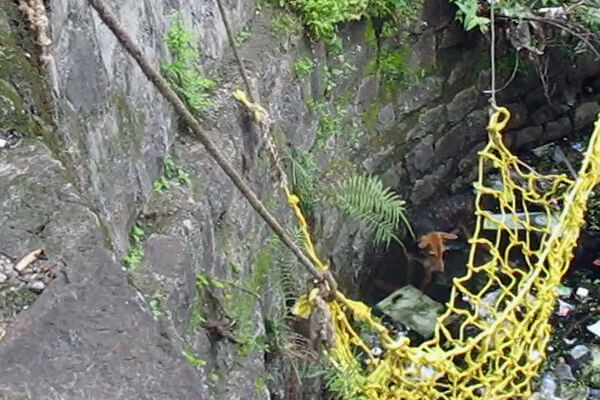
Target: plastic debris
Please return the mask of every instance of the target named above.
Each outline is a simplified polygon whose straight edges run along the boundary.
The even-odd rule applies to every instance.
[[[544,399],[551,399],[556,398],[554,394],[556,390],[557,386],[556,380],[552,374],[544,374],[540,382],[540,388],[539,392]]]
[[[572,177],[576,178],[577,174],[575,170],[566,156],[566,155],[560,146],[555,146],[557,147],[554,147],[553,159],[557,162],[561,162],[566,166],[570,173]]]
[[[558,221],[558,215],[551,215],[549,221],[546,213],[538,212],[531,212],[527,214],[523,213],[515,213],[514,215],[492,214],[483,221],[483,230],[496,230],[500,228],[500,223],[504,223],[509,229],[516,229],[521,230],[525,229],[527,218],[529,218],[531,223],[537,227],[542,228],[544,227],[549,223],[553,228]]]
[[[375,357],[379,357],[383,354],[383,350],[379,347],[375,347],[371,349],[371,354]]]
[[[433,335],[437,321],[438,316],[441,315],[444,309],[443,305],[433,300],[411,285],[408,285],[396,291],[380,302],[375,307],[393,320],[402,324],[415,331],[423,337],[428,338]]]
[[[577,345],[571,349],[569,353],[572,358],[576,360],[578,360],[587,355],[590,354],[590,350],[587,346],[583,345]]]
[[[574,381],[576,380],[573,374],[570,366],[565,362],[564,358],[560,357],[559,360],[558,364],[556,366],[554,371],[559,381],[563,382],[564,381]]]
[[[5,148],[8,143],[8,141],[2,138],[0,138],[0,148]]]
[[[549,143],[537,147],[531,150],[532,153],[537,157],[542,157],[546,151],[550,149],[553,145],[553,143]]]
[[[589,295],[589,291],[587,288],[579,287],[578,287],[576,291],[576,295],[580,297],[586,297]]]
[[[571,145],[572,148],[577,151],[581,152],[585,150],[585,144],[581,142],[572,142]]]
[[[557,294],[561,297],[570,297],[574,289],[566,286],[561,285],[556,288],[556,290]]]
[[[496,290],[487,294],[482,298],[482,302],[478,310],[478,315],[482,318],[487,318],[490,314],[493,309],[496,302],[500,294],[500,290]]]
[[[600,337],[600,320],[595,323],[591,325],[587,326],[588,331],[592,332],[594,334],[599,337]]]
[[[567,316],[574,308],[572,305],[564,301],[559,299],[558,301],[559,305],[559,309],[557,313],[560,316]]]
[[[430,366],[423,366],[420,371],[421,373],[421,377],[424,379],[428,379],[435,376],[440,376],[444,375],[440,373],[436,373],[435,369]]]
[[[592,369],[597,370],[599,374],[600,372],[600,346],[592,346],[591,349],[592,360],[590,366]]]
[[[576,371],[580,371],[590,361],[591,357],[591,353],[590,349],[586,346],[581,344],[574,347],[569,351],[568,355],[567,360],[572,369]]]

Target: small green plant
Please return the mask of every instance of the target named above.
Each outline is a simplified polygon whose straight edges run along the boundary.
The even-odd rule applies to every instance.
[[[517,22],[522,20],[523,16],[530,16],[542,21],[547,20],[552,27],[561,29],[568,28],[564,31],[577,31],[581,28],[587,30],[588,40],[594,36],[593,32],[597,32],[600,25],[600,10],[597,4],[586,4],[582,2],[577,3],[563,0],[546,0],[536,1],[514,0],[495,1],[495,15],[511,19]],[[456,18],[463,23],[464,29],[468,31],[478,28],[483,34],[489,30],[490,18],[480,15],[484,3],[478,0],[449,0],[458,7]],[[553,8],[558,12],[562,12],[559,17],[549,17],[545,14],[548,8]],[[597,36],[592,40],[598,40]],[[557,19],[561,22],[556,23]]]
[[[224,288],[225,286],[224,282],[220,280],[201,273],[196,274],[196,287],[201,289],[204,288]]]
[[[190,309],[190,315],[188,323],[188,328],[193,331],[206,321],[206,320],[203,314],[203,302],[204,298],[203,291],[208,285],[208,279],[204,278],[199,278],[199,276],[204,277],[201,273],[196,276],[195,287],[195,294]]]
[[[248,28],[244,28],[236,35],[234,40],[236,45],[239,46],[244,43],[249,39],[251,35]]]
[[[264,392],[268,389],[268,385],[267,387],[268,382],[272,382],[274,379],[271,374],[267,373],[263,373],[255,378],[253,385],[255,392],[258,393]]]
[[[144,255],[143,249],[136,247],[127,248],[125,257],[123,259],[124,266],[128,269],[132,270],[136,268],[140,263],[143,259]]]
[[[398,22],[403,19],[417,17],[419,7],[414,4],[414,1],[404,0],[291,0],[288,2],[280,2],[280,6],[288,5],[300,14],[303,23],[315,38],[330,41],[334,41],[340,24],[348,21],[359,20],[365,18],[378,18],[386,16],[390,16]]]
[[[131,232],[131,236],[134,243],[137,244],[141,242],[145,239],[145,232],[143,228],[139,225],[136,222],[133,227]]]
[[[480,4],[479,0],[449,0],[458,7],[458,10],[456,16],[458,20],[462,22],[465,30],[469,31],[475,28],[479,28],[482,33],[488,32],[488,30],[490,19],[488,18],[479,16],[478,13],[480,8]]]
[[[165,309],[165,294],[160,291],[156,291],[151,297],[148,303],[150,309],[152,313],[155,317],[166,316],[170,315]]]
[[[169,189],[171,185],[169,181],[163,176],[160,177],[160,178],[156,180],[153,184],[153,190],[157,193],[163,193]]]
[[[236,321],[236,329],[232,335],[238,343],[236,350],[238,356],[245,357],[259,349],[265,349],[266,341],[264,335],[255,334],[254,323],[252,314],[258,301],[262,298],[258,292],[262,286],[266,274],[264,270],[269,264],[268,258],[261,264],[256,264],[255,270],[250,278],[242,282],[235,280],[225,280],[212,277],[201,273],[196,275],[196,295],[192,307],[191,317],[188,325],[192,330],[206,322],[201,310],[204,290],[221,289],[223,294],[223,305],[227,315]]]
[[[189,108],[197,114],[213,105],[211,98],[212,89],[216,86],[216,82],[212,79],[205,77],[199,57],[199,51],[193,43],[194,37],[192,31],[186,30],[181,13],[177,12],[171,15],[171,25],[167,33],[166,42],[172,57],[172,62],[164,64],[162,69],[165,77],[173,87],[186,102]]]
[[[137,222],[132,228],[130,235],[131,246],[127,248],[126,253],[122,261],[125,267],[130,270],[134,269],[139,265],[142,260],[144,256],[144,252],[142,247],[142,243],[145,238],[145,232],[142,226]]]
[[[194,368],[199,367],[206,365],[206,361],[199,358],[191,351],[186,349],[182,349],[182,354],[188,363]]]
[[[338,369],[331,365],[327,365],[324,372],[327,390],[334,395],[336,399],[345,400],[366,400],[366,397],[360,391],[365,387],[366,379],[361,373],[360,369],[358,367],[354,368],[350,366]]]
[[[334,101],[334,105],[339,108],[348,106],[349,105],[354,101],[356,93],[350,90],[348,90],[344,92],[335,97]]]
[[[180,185],[189,185],[190,181],[189,174],[182,169],[182,168],[177,166],[172,160],[168,158],[165,164],[165,174],[166,178],[175,181]]]
[[[342,119],[345,115],[346,111],[339,107],[335,107],[334,113],[329,112],[326,104],[321,102],[315,102],[314,100],[310,100],[307,105],[317,113],[319,119],[318,121],[316,146],[322,148],[327,140],[331,137],[336,135],[341,131]]]
[[[354,174],[336,185],[331,200],[332,204],[338,207],[343,211],[365,224],[369,231],[373,232],[375,243],[388,245],[393,240],[402,246],[403,245],[396,235],[397,230],[402,221],[411,233],[410,225],[405,215],[405,202],[396,194],[389,189],[384,187],[380,179],[374,176],[369,176]]]
[[[330,68],[328,67],[325,72],[325,92],[326,94],[331,92],[331,91],[337,87],[337,84],[336,79],[344,75],[344,71],[342,69],[336,68]]]
[[[290,172],[291,184],[291,189],[300,199],[301,208],[307,213],[311,213],[313,211],[318,194],[317,189],[317,182],[319,170],[311,154],[305,151],[295,149],[291,149],[286,152],[284,159],[288,163]]]
[[[600,31],[600,9],[598,6],[597,1],[595,5],[591,4],[585,4],[579,3],[579,6],[577,7],[578,11],[574,16],[575,21],[580,23],[591,31],[596,33]]]
[[[588,209],[586,221],[587,225],[587,229],[593,234],[600,237],[600,187],[597,187],[592,193],[588,201]]]
[[[311,73],[314,67],[314,63],[309,57],[305,57],[295,62],[293,69],[294,75],[297,80],[302,80]]]
[[[397,83],[409,87],[419,82],[424,78],[427,70],[413,66],[409,64],[410,51],[410,47],[392,48],[388,46],[382,46],[376,59],[367,67],[367,71],[376,73],[386,83]]]
[[[286,12],[282,12],[275,15],[272,19],[272,27],[273,31],[280,35],[287,37],[295,36],[299,34],[302,28],[301,24],[297,17],[293,14]]]
[[[169,158],[167,158],[165,162],[164,173],[160,178],[153,183],[153,190],[158,193],[163,193],[167,190],[173,185],[183,186],[187,186],[191,184],[190,178],[188,173],[180,167],[175,164],[174,161]]]

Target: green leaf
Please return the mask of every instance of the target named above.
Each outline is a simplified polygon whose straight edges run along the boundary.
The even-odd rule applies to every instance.
[[[360,221],[373,233],[375,243],[388,246],[392,240],[404,246],[396,235],[400,222],[404,223],[411,233],[411,228],[404,214],[404,209],[405,202],[395,193],[388,188],[384,187],[382,182],[377,177],[354,174],[339,184],[336,189],[333,203],[352,217]]]

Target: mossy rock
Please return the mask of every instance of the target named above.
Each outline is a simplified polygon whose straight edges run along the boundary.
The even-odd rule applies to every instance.
[[[37,294],[23,287],[16,287],[6,284],[2,284],[0,287],[0,327],[5,323],[9,322],[13,318],[22,311],[30,306],[37,298]]]
[[[19,136],[24,137],[42,134],[51,124],[51,110],[47,86],[39,71],[35,56],[36,52],[30,33],[25,28],[22,16],[12,2],[1,2],[0,7],[0,134],[7,132]]]

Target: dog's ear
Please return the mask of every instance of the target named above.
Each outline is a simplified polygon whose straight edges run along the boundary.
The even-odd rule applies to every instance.
[[[420,249],[424,249],[426,247],[430,244],[430,237],[429,239],[428,235],[425,235],[420,238],[420,240],[418,246]]]
[[[451,240],[457,239],[459,237],[454,233],[449,233],[443,232],[442,235],[444,239]]]

